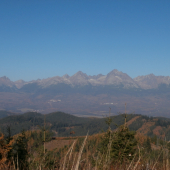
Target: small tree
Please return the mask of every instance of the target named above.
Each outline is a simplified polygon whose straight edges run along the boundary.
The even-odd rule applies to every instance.
[[[105,161],[110,162],[118,162],[122,163],[125,161],[132,160],[137,147],[137,141],[135,138],[135,133],[134,131],[130,131],[128,127],[125,124],[121,126],[115,131],[113,131],[110,129],[110,125],[107,131],[102,137],[101,142],[99,145],[98,151],[103,155],[106,155],[103,157],[106,157]],[[110,121],[106,121],[109,122],[110,124]]]
[[[114,134],[114,138],[112,142],[111,158],[112,158],[114,162],[114,160],[118,160],[122,163],[124,161],[131,160],[133,157],[136,150],[137,142],[137,140],[135,138],[135,133],[134,131],[130,131],[128,127],[126,126],[120,126]]]

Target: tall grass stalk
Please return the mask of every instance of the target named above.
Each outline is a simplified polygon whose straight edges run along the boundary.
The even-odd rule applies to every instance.
[[[68,161],[67,168],[68,169],[69,168],[69,164],[72,153],[74,146],[77,140],[75,140],[72,145],[71,148]]]
[[[162,150],[159,155],[152,169],[153,170],[154,170],[155,167],[158,161],[160,156],[161,156],[163,150]]]
[[[108,146],[106,157],[105,164],[104,162],[103,170],[108,168],[108,166],[110,162],[110,153],[113,139],[111,136],[112,132],[111,134],[111,129],[108,130],[110,130],[110,134]]]
[[[141,158],[140,149],[138,145],[139,155],[139,156],[138,160],[135,165],[133,169],[134,170],[136,169],[138,165]]]
[[[82,153],[87,139],[88,135],[88,132],[84,140],[78,155],[77,162],[75,166],[75,169],[73,170],[78,170],[79,166]]]
[[[62,167],[61,165],[61,168],[59,169],[65,170],[66,159],[68,154],[69,154],[70,150],[71,152],[73,148],[76,141],[77,140],[75,140],[67,152],[64,158],[63,167],[63,168]]]
[[[73,170],[75,161],[77,156],[77,154],[76,152],[73,160],[73,161],[71,170]]]
[[[132,165],[134,160],[136,156],[136,155],[135,153],[134,157],[131,162],[127,170],[129,170],[131,166]]]

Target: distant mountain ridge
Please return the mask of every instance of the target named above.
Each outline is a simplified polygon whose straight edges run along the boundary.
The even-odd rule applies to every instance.
[[[139,76],[135,78],[134,79],[135,82],[143,89],[150,89],[157,88],[160,84],[164,84],[169,85],[170,83],[170,77],[168,76],[156,76],[153,74],[148,74],[150,75],[143,76]]]
[[[90,76],[80,71],[79,71],[72,76],[65,74],[63,77],[57,76],[45,79],[40,79],[27,82],[20,80],[13,82],[8,78],[4,76],[5,77],[0,77],[0,87],[7,87],[13,89],[19,89],[26,85],[34,83],[43,88],[46,88],[52,85],[63,84],[65,84],[73,86],[80,85],[78,86],[90,85],[94,86],[105,85],[113,85],[117,86],[121,85],[125,88],[133,88],[150,89],[154,89],[160,87],[158,86],[162,84],[169,85],[170,83],[170,77],[168,76],[155,76],[154,74],[150,74],[145,76],[139,76],[133,79],[125,73],[122,72],[115,69],[114,69],[106,75],[98,74],[99,75]]]
[[[128,104],[129,112],[134,112],[141,114],[156,116],[163,115],[161,116],[170,117],[170,109],[169,105],[170,101],[170,76],[156,76],[152,74],[144,76],[139,76],[133,79],[125,73],[114,69],[106,75],[101,74],[90,76],[80,71],[72,76],[66,74],[61,77],[57,76],[45,79],[40,79],[27,82],[20,80],[14,82],[5,76],[0,78],[0,109],[14,112],[23,113],[29,111],[35,111],[43,113],[47,113],[57,111],[62,111],[74,114],[100,117],[104,114],[107,114],[109,107],[113,109],[115,113],[124,111],[124,105],[126,101]]]

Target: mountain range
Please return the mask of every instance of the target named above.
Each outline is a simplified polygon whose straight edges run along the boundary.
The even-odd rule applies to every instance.
[[[91,76],[80,71],[72,76],[65,74],[63,77],[57,76],[45,79],[32,80],[27,82],[23,80],[13,81],[6,77],[0,77],[0,110],[5,110],[15,112],[19,112],[36,111],[46,113],[57,111],[62,111],[81,116],[95,116],[100,117],[108,113],[109,107],[116,113],[119,112],[124,112],[124,104],[127,103],[127,112],[135,112],[138,114],[142,114],[156,116],[161,116],[170,117],[170,110],[169,106],[170,100],[170,76],[156,76],[152,74],[144,76],[140,76],[133,78],[124,73],[115,69],[105,75],[100,74]]]
[[[98,74],[99,75],[90,76],[80,71],[79,71],[72,76],[67,75],[66,73],[63,77],[57,76],[50,78],[34,80],[26,82],[24,80],[12,81],[8,78],[5,75],[4,77],[0,77],[0,87],[5,86],[16,89],[15,88],[19,89],[28,84],[36,83],[38,85],[44,88],[45,88],[51,85],[56,85],[62,83],[74,86],[77,85],[82,85],[80,86],[87,85],[97,86],[102,85],[123,85],[124,88],[136,88],[149,89],[158,88],[159,85],[164,84],[169,85],[170,83],[170,77],[168,76],[155,76],[154,74],[150,74],[145,76],[139,76],[133,79],[128,75],[127,74],[122,72],[115,69],[114,69],[106,75]]]

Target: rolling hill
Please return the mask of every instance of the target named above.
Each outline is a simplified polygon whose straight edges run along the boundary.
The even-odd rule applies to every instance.
[[[0,119],[6,117],[13,115],[16,115],[18,113],[14,113],[3,110],[0,110]]]

